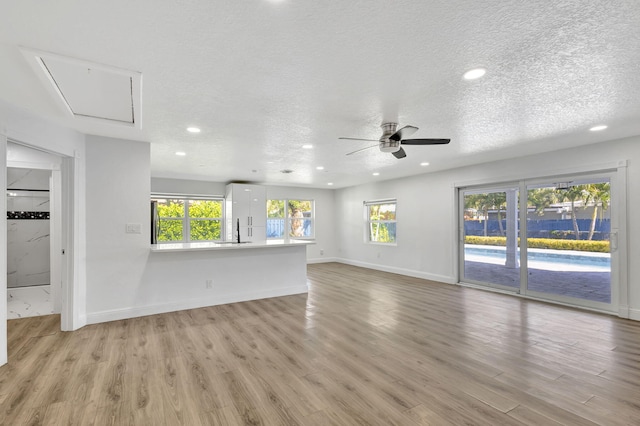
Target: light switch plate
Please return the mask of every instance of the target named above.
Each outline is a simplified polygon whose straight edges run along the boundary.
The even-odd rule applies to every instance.
[[[127,224],[126,225],[126,233],[131,234],[141,234],[141,224],[137,223],[129,223]]]

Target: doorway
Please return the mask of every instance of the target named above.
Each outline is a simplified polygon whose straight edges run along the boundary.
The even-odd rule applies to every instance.
[[[51,236],[50,215],[50,184],[52,172],[48,170],[7,167],[7,174],[7,315],[9,319],[46,315],[54,313],[51,289],[51,251],[50,246]]]
[[[7,142],[7,190],[6,194],[7,220],[7,319],[12,319],[61,313],[62,299],[62,291],[61,224],[61,171],[62,157],[13,142]]]
[[[610,312],[617,310],[618,285],[614,268],[618,261],[612,229],[618,229],[614,182],[615,172],[519,181],[497,187],[485,186],[459,188],[461,242],[460,255],[460,282],[490,287],[531,297]]]

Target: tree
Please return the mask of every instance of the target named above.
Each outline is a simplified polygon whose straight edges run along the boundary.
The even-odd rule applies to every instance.
[[[184,209],[184,200],[159,200],[157,206],[157,211],[159,219],[158,224],[158,241],[183,241],[183,228],[182,224],[185,212]]]
[[[209,241],[221,239],[222,201],[202,200],[190,200],[188,210],[190,229],[190,240],[195,241]]]
[[[185,212],[185,200],[179,199],[168,199],[164,200],[158,200],[157,209],[159,219],[158,224],[158,241],[185,241],[184,235],[186,223],[185,218],[185,213],[188,213],[189,223],[189,240],[194,241],[213,241],[221,239],[222,227],[222,202],[215,200],[189,200],[187,206],[187,212]]]
[[[369,224],[370,240],[378,242],[395,242],[395,228],[389,229],[396,226],[391,222],[383,222],[386,221],[395,221],[395,204],[371,204],[369,207]]]
[[[504,237],[504,231],[502,223],[501,209],[506,206],[506,192],[492,192],[490,193],[472,194],[465,196],[465,209],[474,208],[483,212],[484,220],[484,236],[486,237],[488,234],[487,224],[488,220],[488,213],[489,209],[497,209],[497,214],[500,233]]]
[[[284,218],[285,214],[284,200],[267,200],[267,218]]]
[[[543,188],[536,188],[528,191],[528,202],[529,206],[534,207],[536,214],[540,216],[544,215],[545,209],[558,201],[558,194],[555,188],[545,187]]]
[[[576,185],[565,188],[557,188],[556,191],[560,200],[565,201],[569,201],[571,205],[571,215],[574,232],[576,241],[580,239],[579,233],[580,233],[575,212],[575,205],[577,201],[583,201],[587,196],[586,185]]]
[[[610,200],[610,185],[609,181],[604,183],[591,184],[585,185],[586,200],[585,198],[585,209],[589,203],[593,203],[593,210],[589,229],[588,240],[592,240],[594,234],[596,221],[598,215],[599,207],[601,207],[601,212],[604,213],[608,208]]]

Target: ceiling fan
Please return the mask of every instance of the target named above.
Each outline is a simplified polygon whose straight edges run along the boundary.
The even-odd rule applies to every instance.
[[[381,152],[391,152],[396,158],[400,159],[406,157],[406,153],[400,145],[431,145],[448,144],[451,139],[405,139],[409,136],[416,132],[418,128],[414,126],[406,126],[396,131],[398,123],[383,123],[381,126],[383,133],[379,140],[355,138],[343,137],[338,138],[342,140],[378,141],[378,144],[347,153],[346,155],[350,155],[378,146]]]

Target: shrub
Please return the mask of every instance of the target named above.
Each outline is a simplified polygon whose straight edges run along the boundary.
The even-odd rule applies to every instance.
[[[610,249],[609,241],[568,240],[564,240],[543,238],[529,238],[527,241],[529,248],[553,249],[558,250],[566,250],[609,253]],[[489,245],[494,246],[506,246],[506,237],[494,237],[472,236],[465,236],[465,244]],[[519,245],[520,239],[517,240]]]

